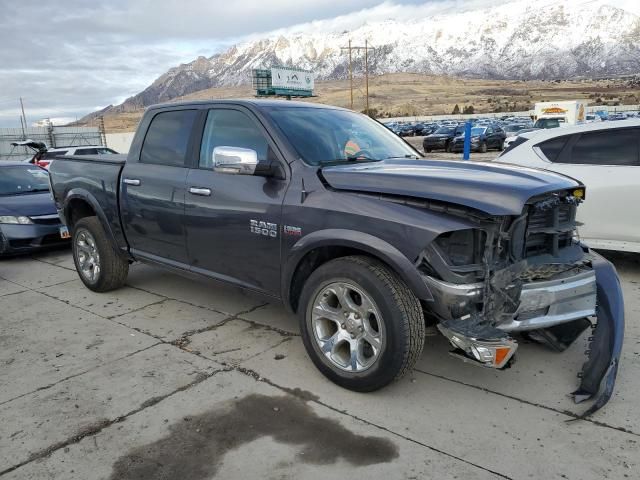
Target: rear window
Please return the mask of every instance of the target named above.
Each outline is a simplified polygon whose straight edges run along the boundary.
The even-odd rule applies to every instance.
[[[158,113],[153,119],[146,134],[141,153],[140,162],[150,163],[173,166],[184,166],[189,139],[197,110],[178,110]]]
[[[98,154],[98,150],[95,148],[89,148],[87,149],[76,149],[74,155],[96,155]]]
[[[40,159],[52,159],[61,156],[65,155],[68,153],[68,149],[63,151],[52,151],[43,153]]]
[[[36,166],[0,166],[0,195],[13,195],[24,194],[47,191],[49,190],[48,173],[43,169]]]
[[[570,136],[566,135],[550,139],[537,145],[547,159],[552,162],[556,162],[557,159],[560,153],[566,144]]]
[[[635,166],[640,165],[639,152],[640,129],[635,128],[617,129],[584,133],[580,135],[568,154],[562,156],[558,161],[563,163],[601,165],[622,165]]]

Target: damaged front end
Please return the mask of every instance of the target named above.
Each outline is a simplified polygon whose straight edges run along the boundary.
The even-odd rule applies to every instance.
[[[581,244],[575,237],[575,218],[577,206],[584,197],[584,187],[533,197],[525,206],[521,215],[516,217],[483,215],[475,211],[468,212],[468,217],[477,223],[477,228],[448,232],[437,237],[420,255],[417,265],[434,298],[428,305],[428,312],[437,322],[438,328],[454,347],[452,354],[477,365],[501,369],[510,365],[519,344],[511,335],[516,332],[558,351],[564,350],[588,328],[594,328],[587,353],[588,358],[580,375],[581,385],[573,394],[576,403],[592,398],[595,402],[582,416],[589,415],[603,406],[611,398],[621,351],[624,326],[624,309],[620,285],[613,265]]]

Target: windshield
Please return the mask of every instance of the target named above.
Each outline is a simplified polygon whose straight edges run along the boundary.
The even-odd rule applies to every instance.
[[[472,136],[476,136],[481,135],[485,133],[486,129],[485,127],[473,127],[471,130],[471,134]]]
[[[508,126],[504,127],[505,131],[508,132],[516,132],[524,128],[524,126],[520,125],[506,125]]]
[[[398,137],[382,125],[366,116],[352,112],[327,108],[283,107],[275,107],[267,112],[283,132],[306,164],[315,165],[353,161],[378,161],[390,158],[419,158],[419,154]]]
[[[0,195],[14,195],[35,192],[49,191],[48,174],[44,169],[33,166],[7,166],[5,167],[0,167]]]
[[[454,132],[454,128],[452,127],[440,127],[433,133],[438,134],[450,134]]]

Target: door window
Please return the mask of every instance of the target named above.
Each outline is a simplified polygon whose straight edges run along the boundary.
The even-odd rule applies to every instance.
[[[174,166],[184,166],[188,144],[197,110],[177,110],[158,113],[153,119],[148,129],[143,145],[140,158],[140,162]]]
[[[213,109],[208,113],[202,140],[199,163],[200,167],[209,169],[213,168],[213,152],[216,147],[224,146],[251,149],[257,152],[258,161],[267,161],[269,143],[254,121],[246,114],[238,110],[226,109]]]
[[[562,163],[601,165],[640,165],[639,154],[640,128],[627,128],[625,129],[610,129],[585,133],[581,134],[569,152],[557,160]]]

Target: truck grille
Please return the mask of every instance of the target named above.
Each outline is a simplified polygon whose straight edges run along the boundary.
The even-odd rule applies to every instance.
[[[575,227],[575,220],[576,206],[568,203],[560,203],[554,206],[541,208],[535,205],[531,206],[528,221],[527,233],[525,245],[525,257],[546,254],[557,256],[559,250],[572,244],[572,238]]]

